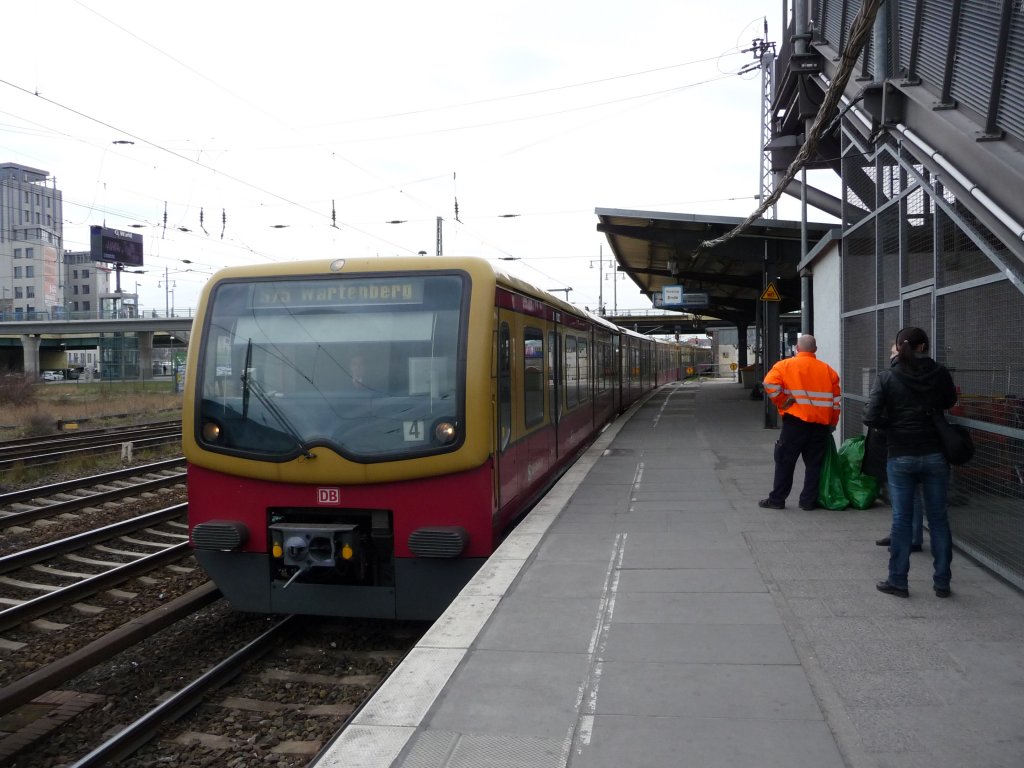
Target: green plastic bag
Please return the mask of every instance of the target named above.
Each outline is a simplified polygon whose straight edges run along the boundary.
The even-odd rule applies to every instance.
[[[843,484],[843,488],[851,506],[857,509],[866,509],[872,506],[879,493],[879,483],[876,477],[862,474],[862,469],[865,447],[865,439],[863,435],[849,438],[843,442],[838,452],[838,456]]]
[[[849,501],[844,490],[841,466],[834,440],[829,436],[827,440],[826,454],[822,466],[819,486],[818,505],[826,509],[839,511],[847,508]]]

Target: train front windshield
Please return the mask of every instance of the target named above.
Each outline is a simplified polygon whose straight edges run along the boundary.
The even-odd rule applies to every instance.
[[[282,461],[310,453],[311,448],[324,445],[355,461],[393,460],[447,451],[461,443],[464,406],[464,316],[468,301],[468,278],[461,273],[404,276],[304,278],[224,281],[211,294],[198,374],[196,436],[205,447],[231,454]]]

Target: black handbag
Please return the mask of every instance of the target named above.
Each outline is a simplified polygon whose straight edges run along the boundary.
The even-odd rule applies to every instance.
[[[969,431],[960,424],[952,424],[947,421],[943,412],[933,410],[931,414],[934,424],[942,442],[943,452],[948,462],[952,465],[963,465],[971,460],[975,451],[975,447]]]
[[[881,482],[885,482],[887,478],[886,466],[887,460],[887,438],[884,430],[874,427],[869,427],[865,438],[864,453],[861,470],[862,474],[874,477]]]

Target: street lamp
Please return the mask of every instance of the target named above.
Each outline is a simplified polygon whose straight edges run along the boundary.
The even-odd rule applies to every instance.
[[[165,289],[165,316],[170,317],[173,312],[173,293],[176,286],[176,281],[169,281],[169,275],[174,274],[182,274],[192,272],[196,272],[209,275],[211,273],[201,269],[188,268],[181,270],[169,270],[169,267],[165,266],[165,276],[163,282],[163,286]],[[182,264],[194,264],[194,262],[188,259],[181,259]],[[158,287],[160,286],[160,282],[158,282]],[[208,265],[199,265],[202,266],[210,266]]]

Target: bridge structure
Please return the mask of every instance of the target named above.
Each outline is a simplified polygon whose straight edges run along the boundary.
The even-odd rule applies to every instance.
[[[110,349],[121,360],[125,337],[135,340],[130,347],[132,356],[136,356],[131,367],[141,377],[151,369],[154,349],[167,348],[183,349],[187,347],[191,333],[192,316],[179,317],[145,317],[73,320],[54,320],[46,319],[0,322],[0,368],[8,370],[22,370],[26,376],[36,378],[44,368],[66,368],[66,351],[93,349]]]

